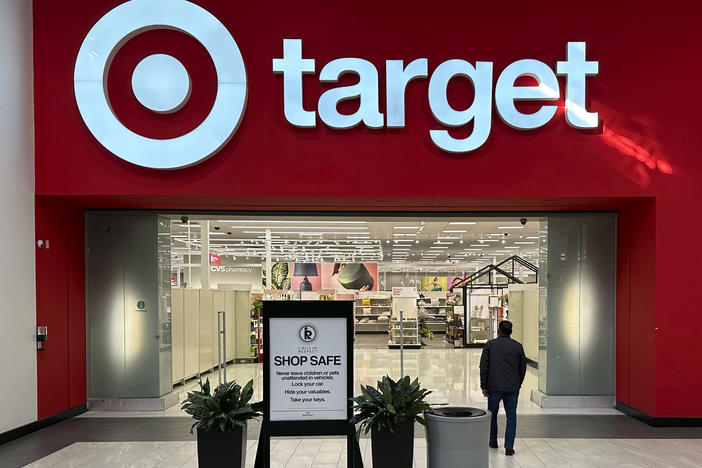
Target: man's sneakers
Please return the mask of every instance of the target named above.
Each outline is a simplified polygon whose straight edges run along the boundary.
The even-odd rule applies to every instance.
[[[490,440],[489,443],[489,447],[495,449],[499,448],[498,447],[498,444],[496,440]]]

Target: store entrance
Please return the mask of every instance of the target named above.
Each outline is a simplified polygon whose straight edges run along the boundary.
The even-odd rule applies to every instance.
[[[225,361],[232,375],[260,376],[259,364],[264,357],[261,303],[266,300],[348,300],[354,303],[357,383],[371,384],[384,375],[399,372],[398,350],[401,341],[409,364],[404,371],[429,381],[442,401],[466,405],[481,397],[477,371],[481,346],[496,335],[498,321],[511,320],[514,338],[523,344],[530,365],[523,402],[537,395],[612,397],[614,376],[614,214],[606,213],[585,214],[341,216],[293,215],[283,216],[195,213],[90,213],[87,217],[88,247],[89,397],[161,397],[168,392],[186,389]],[[595,386],[588,383],[595,376],[601,384]]]

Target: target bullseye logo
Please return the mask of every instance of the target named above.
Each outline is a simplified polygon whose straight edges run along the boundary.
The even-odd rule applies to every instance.
[[[201,7],[185,0],[131,0],[112,9],[91,28],[82,44],[77,57],[74,72],[74,88],[76,100],[82,118],[93,136],[109,151],[122,159],[139,166],[157,169],[173,169],[193,165],[214,154],[226,144],[233,135],[243,116],[247,94],[247,83],[245,67],[239,48],[226,27],[213,15]],[[153,139],[138,134],[127,128],[117,117],[110,106],[107,88],[107,81],[111,60],[123,44],[136,35],[152,29],[172,29],[189,35],[201,43],[211,57],[217,76],[217,89],[214,103],[207,117],[193,130],[183,135],[167,139]],[[179,111],[189,100],[192,84],[188,72],[180,61],[170,55],[153,54],[140,61],[132,73],[131,86],[135,96],[142,105],[154,112],[167,113]]]

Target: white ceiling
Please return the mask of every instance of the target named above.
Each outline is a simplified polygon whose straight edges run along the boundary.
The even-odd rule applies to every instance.
[[[188,223],[183,223],[180,216],[173,216],[171,223],[173,265],[187,263],[186,255],[199,256],[200,246],[201,226],[205,220],[210,222],[210,250],[243,263],[261,263],[265,257],[265,237],[267,229],[271,231],[272,256],[274,261],[293,261],[318,262],[355,261],[378,262],[385,271],[472,271],[486,264],[517,254],[538,265],[540,226],[539,219],[531,219],[523,226],[519,217],[481,217],[465,218],[443,217],[291,217],[199,216],[188,216]]]

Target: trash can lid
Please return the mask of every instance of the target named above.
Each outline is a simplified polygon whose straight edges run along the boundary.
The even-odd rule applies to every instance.
[[[455,418],[468,418],[484,416],[487,414],[486,411],[481,409],[468,407],[443,407],[441,408],[433,408],[427,411],[427,413],[438,416],[448,417]]]

